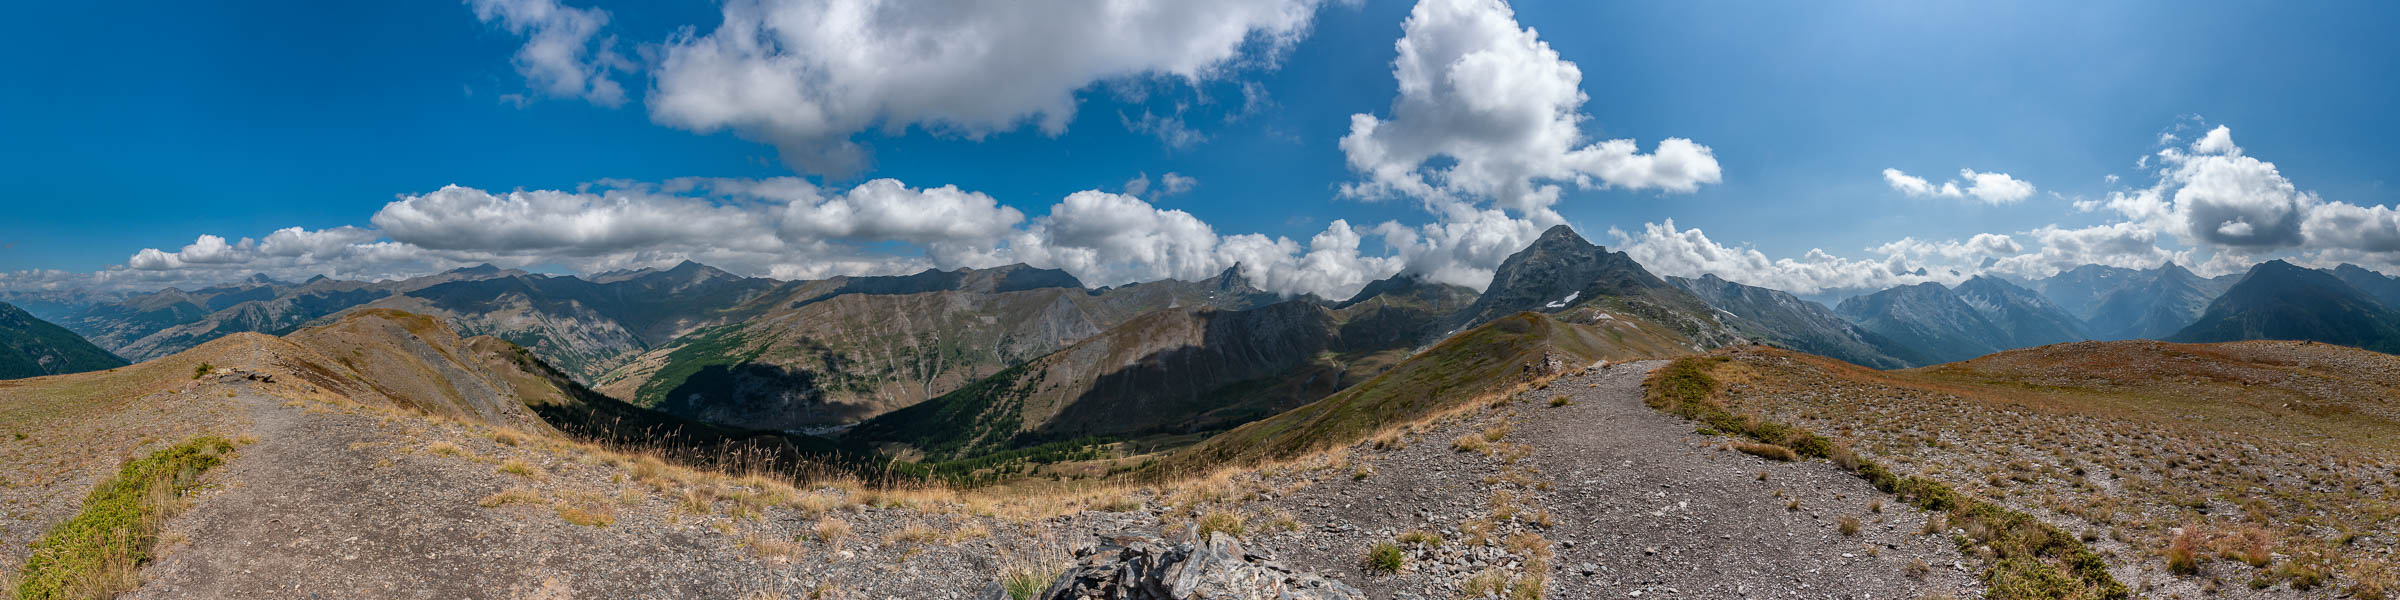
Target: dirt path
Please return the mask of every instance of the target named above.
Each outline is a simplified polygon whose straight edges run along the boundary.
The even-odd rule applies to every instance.
[[[1294,507],[1301,531],[1261,537],[1261,544],[1290,561],[1330,572],[1383,598],[1455,598],[1458,580],[1490,568],[1513,573],[1530,562],[1522,553],[1464,543],[1478,520],[1492,520],[1504,503],[1520,515],[1500,521],[1500,529],[1539,534],[1552,548],[1547,589],[1551,598],[1865,598],[1978,597],[1974,575],[1952,564],[1967,562],[1945,537],[1916,534],[1927,517],[1826,462],[1780,463],[1713,447],[1725,438],[1695,434],[1692,422],[1656,412],[1641,403],[1641,381],[1660,361],[1620,365],[1558,380],[1503,408],[1415,436],[1405,448],[1388,452],[1362,451],[1356,460],[1374,469],[1365,479],[1331,478],[1269,503]],[[1369,574],[1362,563],[1369,545],[1418,528],[1443,534],[1442,548],[1411,547],[1409,566],[1397,574]],[[1489,430],[1503,419],[1510,424],[1500,443],[1522,444],[1531,452],[1516,461],[1453,449],[1452,439]],[[1837,530],[1843,515],[1862,521],[1856,537]],[[1931,567],[1918,575],[1907,574],[1914,560]],[[1552,408],[1551,398],[1564,394],[1571,404]],[[1548,511],[1551,526],[1536,525],[1539,511]]]

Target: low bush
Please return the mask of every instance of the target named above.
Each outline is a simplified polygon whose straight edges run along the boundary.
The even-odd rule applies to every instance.
[[[107,598],[139,586],[138,569],[151,558],[160,527],[182,506],[182,497],[199,485],[200,474],[223,463],[235,446],[218,436],[202,436],[131,461],[88,495],[80,512],[33,543],[18,576],[14,597],[20,599]]]

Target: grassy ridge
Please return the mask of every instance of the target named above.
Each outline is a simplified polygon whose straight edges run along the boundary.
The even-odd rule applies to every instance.
[[[1538,313],[1516,313],[1452,336],[1365,382],[1304,406],[1235,428],[1168,456],[1152,467],[1148,476],[1164,478],[1221,467],[1287,459],[1363,440],[1388,427],[1413,422],[1527,382],[1554,351],[1580,361],[1641,356],[1651,347],[1668,347],[1670,338],[1647,329],[1637,330],[1638,344],[1616,339],[1608,332],[1567,324]]]
[[[1991,548],[1996,558],[1981,574],[1990,599],[2120,599],[2130,597],[2129,590],[2110,575],[2103,560],[2074,536],[2027,515],[1958,493],[1939,481],[1917,476],[1901,476],[1813,432],[1729,411],[1714,399],[1719,387],[1710,371],[1729,359],[1721,355],[1680,358],[1652,374],[1646,384],[1645,402],[1654,408],[1704,423],[1716,430],[1790,448],[1801,456],[1829,459],[1888,493],[1892,493],[1923,510],[1946,514],[1952,526],[1967,533],[1956,540],[1965,551],[1981,545]]]
[[[160,526],[181,507],[181,497],[197,485],[201,473],[222,463],[234,444],[218,436],[202,436],[126,463],[115,476],[99,485],[86,499],[82,511],[34,543],[12,595],[19,599],[106,598],[137,586],[136,574],[139,566],[150,559]]]

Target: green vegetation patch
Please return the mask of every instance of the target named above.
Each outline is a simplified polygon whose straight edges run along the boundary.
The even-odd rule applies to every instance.
[[[1892,493],[1925,511],[1946,513],[1953,527],[1966,533],[1956,540],[1963,551],[1987,545],[1996,557],[1980,576],[1987,587],[1987,599],[2121,599],[2130,597],[2129,590],[2108,573],[2105,562],[2077,537],[2023,513],[1958,493],[1939,481],[1917,476],[1899,476],[1881,465],[1850,452],[1829,439],[1806,430],[1727,410],[1715,397],[1721,386],[1710,373],[1730,358],[1716,355],[1680,358],[1654,372],[1646,382],[1645,403],[1656,409],[1697,421],[1719,431],[1789,448],[1803,457],[1830,459],[1887,493]]]
[[[1228,465],[1245,465],[1297,457],[1314,451],[1346,445],[1370,437],[1384,428],[1417,420],[1523,382],[1553,349],[1587,361],[1611,354],[1607,348],[1587,338],[1589,332],[1536,313],[1517,313],[1453,336],[1365,382],[1298,408],[1244,425],[1177,452],[1148,469],[1147,477],[1166,479]]]
[[[223,463],[234,444],[218,436],[203,436],[126,463],[115,476],[99,485],[86,499],[82,511],[35,542],[20,574],[14,597],[24,599],[106,598],[138,586],[137,569],[151,558],[159,527],[180,507],[182,497],[198,485],[200,474]]]
[[[740,334],[739,324],[706,329],[686,336],[689,341],[671,351],[658,371],[638,389],[632,403],[645,408],[655,408],[664,403],[671,391],[683,386],[690,379],[708,367],[727,368],[756,360],[765,349],[753,347],[746,336]]]

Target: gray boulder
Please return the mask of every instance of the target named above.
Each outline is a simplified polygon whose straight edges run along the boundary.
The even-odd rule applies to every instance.
[[[1365,600],[1365,594],[1352,587],[1311,574],[1295,572],[1279,564],[1244,552],[1236,539],[1223,533],[1213,533],[1204,545],[1169,544],[1150,536],[1125,536],[1102,539],[1100,544],[1077,551],[1077,561],[1036,598],[1043,600]],[[995,583],[980,596],[986,600],[1006,600],[1007,594]]]

